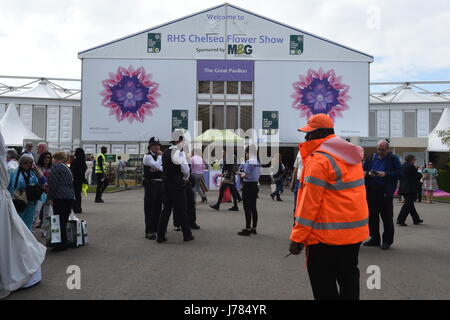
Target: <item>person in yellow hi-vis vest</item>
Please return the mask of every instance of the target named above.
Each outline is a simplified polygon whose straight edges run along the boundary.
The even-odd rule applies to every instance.
[[[104,192],[108,185],[108,180],[106,174],[106,156],[107,150],[106,146],[101,148],[101,153],[97,155],[95,167],[95,171],[97,183],[96,194],[95,202],[98,203],[103,203],[102,196],[103,192]]]

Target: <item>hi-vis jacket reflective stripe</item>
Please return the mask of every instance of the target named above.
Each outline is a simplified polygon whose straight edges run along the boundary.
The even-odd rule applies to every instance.
[[[95,167],[95,173],[106,173],[106,156],[102,153],[100,153],[97,157]],[[102,169],[99,165],[99,157],[102,157]]]
[[[301,186],[298,192],[295,216],[296,221],[291,233],[291,240],[308,245],[319,243],[334,245],[341,245],[354,244],[365,240],[369,237],[368,224],[368,211],[364,181],[364,175],[362,167],[363,149],[334,135],[321,139],[308,141],[299,145],[304,167],[301,176]]]

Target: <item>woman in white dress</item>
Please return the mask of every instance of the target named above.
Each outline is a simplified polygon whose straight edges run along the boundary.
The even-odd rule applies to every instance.
[[[4,140],[0,129],[0,298],[6,297],[9,293],[18,289],[32,286],[40,282],[41,278],[41,271],[40,267],[45,258],[46,248],[38,242],[34,236],[17,213],[8,190],[7,191],[9,176],[6,163],[6,152]]]
[[[439,189],[436,178],[438,175],[438,170],[433,167],[433,163],[429,161],[427,168],[426,168],[422,170],[423,178],[423,187],[426,192],[427,202],[429,204],[431,204],[433,199],[433,192]]]

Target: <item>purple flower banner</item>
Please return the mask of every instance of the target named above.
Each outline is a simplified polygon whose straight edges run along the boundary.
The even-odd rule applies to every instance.
[[[238,60],[197,60],[197,81],[254,81],[254,61]]]

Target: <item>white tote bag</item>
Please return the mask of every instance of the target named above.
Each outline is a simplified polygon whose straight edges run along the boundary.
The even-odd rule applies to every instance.
[[[88,234],[87,224],[85,220],[81,220],[82,234],[83,245],[87,245],[89,243]]]
[[[61,243],[61,236],[60,223],[60,219],[59,215],[53,215],[53,211],[51,216],[50,214],[51,237],[50,242],[51,244],[60,243]]]

